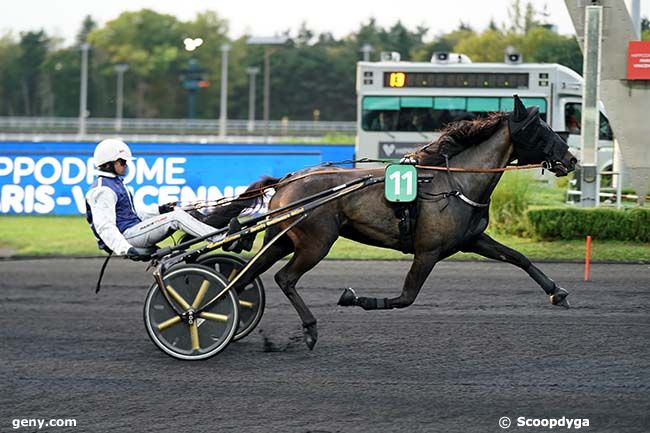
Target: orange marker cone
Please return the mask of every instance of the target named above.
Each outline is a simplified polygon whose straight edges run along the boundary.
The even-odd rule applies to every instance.
[[[586,238],[586,247],[585,264],[584,281],[589,281],[590,277],[590,270],[591,248],[591,242],[592,238],[589,234]]]

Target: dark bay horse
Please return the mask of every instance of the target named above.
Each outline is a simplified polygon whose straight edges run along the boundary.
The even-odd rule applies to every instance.
[[[419,184],[417,204],[418,209],[413,248],[414,258],[399,297],[381,299],[357,296],[350,288],[344,291],[338,302],[341,306],[358,306],[366,310],[403,308],[412,304],[436,263],[460,251],[476,253],[489,258],[514,264],[527,272],[541,287],[550,298],[552,304],[568,307],[567,291],[560,287],[520,253],[501,244],[484,233],[488,223],[488,202],[503,172],[474,173],[446,171],[434,176],[430,183]],[[288,231],[255,262],[238,285],[244,286],[289,253],[295,254],[275,276],[275,280],[296,310],[302,320],[305,342],[311,350],[317,342],[316,320],[295,289],[300,277],[323,259],[339,236],[374,246],[401,250],[400,232],[393,205],[384,199],[384,184],[380,183],[354,192],[313,210],[306,219]],[[419,165],[458,167],[502,168],[516,160],[520,164],[545,163],[546,167],[560,177],[575,169],[576,161],[565,143],[540,117],[536,107],[527,109],[515,95],[515,110],[511,113],[494,114],[485,119],[459,122],[448,127],[436,141],[424,146],[409,156]],[[366,175],[383,176],[383,169],[367,169],[320,168],[299,172],[311,174],[292,181],[291,175],[282,179],[266,178],[251,185],[247,190],[252,192],[274,183],[276,192],[270,202],[269,209],[276,209],[302,198]],[[225,206],[232,213],[251,204],[253,194],[243,193],[237,206]],[[265,244],[289,224],[292,220],[269,228],[265,235]],[[225,215],[217,213],[213,217],[223,221]]]

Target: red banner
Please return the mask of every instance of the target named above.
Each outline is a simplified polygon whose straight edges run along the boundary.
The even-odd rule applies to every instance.
[[[628,80],[650,80],[650,41],[629,41],[628,72],[627,76]]]

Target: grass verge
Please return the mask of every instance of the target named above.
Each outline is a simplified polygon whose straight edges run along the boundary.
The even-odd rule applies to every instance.
[[[100,256],[105,254],[98,250],[84,217],[77,216],[0,216],[0,255],[7,256]],[[542,241],[508,235],[495,234],[496,239],[526,255],[532,260],[558,260],[579,261],[584,259],[584,240],[568,241]],[[650,244],[613,241],[599,241],[596,236],[592,243],[592,260],[643,263],[650,263]],[[334,245],[328,257],[330,259],[383,260],[409,260],[411,256],[390,250],[371,247],[341,238]],[[478,258],[478,256],[467,254],[457,254],[453,258],[466,259]],[[256,247],[260,246],[262,237],[258,236]],[[168,245],[172,241],[167,241],[161,245]]]

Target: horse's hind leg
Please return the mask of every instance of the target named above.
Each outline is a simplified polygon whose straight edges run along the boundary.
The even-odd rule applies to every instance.
[[[412,304],[415,300],[426,279],[439,259],[439,254],[436,250],[436,252],[416,253],[414,260],[405,280],[400,296],[393,298],[379,298],[359,297],[350,289],[345,289],[338,302],[338,305],[345,306],[359,306],[366,310],[403,308]]]
[[[300,277],[310,270],[326,256],[335,240],[336,236],[331,239],[326,239],[322,238],[315,240],[304,234],[297,236],[292,236],[291,231],[289,234],[295,242],[295,253],[291,259],[275,276],[275,280],[298,313],[301,319],[303,325],[304,341],[311,351],[316,343],[318,338],[317,329],[317,321],[296,290],[296,285]]]
[[[549,297],[552,304],[569,308],[569,304],[566,298],[569,293],[558,285],[538,268],[532,264],[530,260],[522,254],[496,241],[484,233],[479,235],[469,243],[462,247],[462,251],[476,253],[485,257],[513,264],[527,272],[541,287]]]

